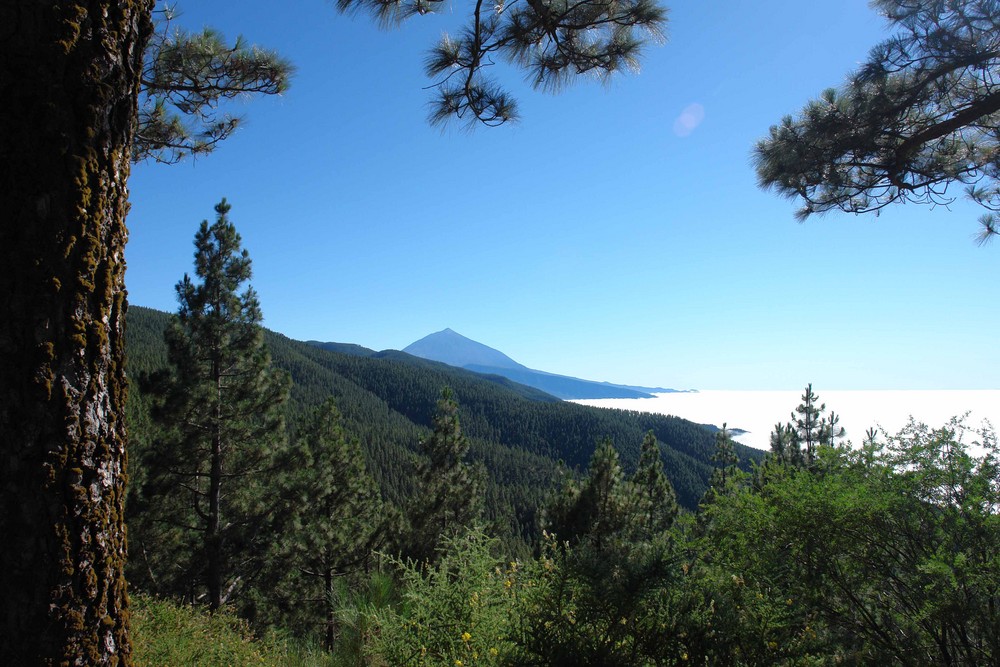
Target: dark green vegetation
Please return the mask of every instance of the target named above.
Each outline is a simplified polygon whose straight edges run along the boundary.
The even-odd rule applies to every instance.
[[[231,280],[219,289],[209,260],[197,262],[203,286],[180,282],[181,310],[175,318],[146,309],[132,309],[129,343],[143,390],[133,394],[135,465],[129,516],[134,548],[143,555],[131,562],[130,577],[138,590],[218,610],[220,605],[211,550],[223,541],[226,613],[206,618],[193,609],[144,598],[137,652],[164,660],[248,661],[259,664],[424,665],[683,665],[994,664],[1000,655],[1000,448],[992,431],[969,432],[958,419],[938,431],[916,424],[880,441],[873,431],[858,449],[843,445],[838,421],[808,385],[788,424],[777,424],[766,457],[735,444],[724,427],[714,433],[683,420],[565,404],[528,388],[396,352],[376,353],[352,345],[319,347],[267,333],[275,367],[260,346],[259,313],[252,290],[236,295],[250,268],[220,204],[218,230],[202,225],[195,258],[217,258]],[[225,466],[232,502],[221,516],[231,531],[214,542],[203,528],[214,516],[201,504],[214,474],[181,475],[172,491],[156,481],[181,469],[182,450],[200,450],[201,437],[183,438],[192,412],[167,409],[180,386],[193,387],[183,405],[217,415],[213,397],[180,380],[193,359],[211,369],[220,347],[233,353],[226,364],[243,385],[225,409],[258,466],[250,478]],[[208,308],[204,329],[193,315],[206,307],[199,294],[231,296],[227,306]],[[291,401],[269,388],[283,367],[293,379]],[[268,411],[282,407],[290,428],[278,439]],[[249,416],[236,410],[246,398],[270,396]],[[187,541],[171,528],[188,525],[206,539]],[[983,457],[972,457],[962,440],[972,434]],[[577,475],[555,463],[555,455],[583,468]],[[179,489],[192,507],[164,501]],[[160,370],[165,360],[173,371],[166,382]],[[248,419],[272,426],[247,430]]]
[[[614,447],[605,442],[594,453],[587,476],[563,482],[545,503],[545,533],[531,556],[516,558],[479,526],[443,537],[432,565],[387,556],[335,592],[336,624],[334,650],[326,659],[266,632],[264,641],[250,641],[249,627],[225,615],[214,621],[192,610],[143,599],[136,652],[165,656],[191,655],[203,637],[205,664],[223,664],[241,654],[257,664],[416,665],[845,665],[989,665],[1000,657],[1000,520],[1000,448],[992,431],[972,432],[955,420],[939,430],[912,423],[897,435],[870,439],[860,448],[846,448],[829,441],[815,443],[812,461],[773,452],[749,474],[724,463],[733,460],[724,434],[719,434],[720,474],[696,513],[674,514],[656,457],[645,457],[635,475],[624,474]],[[786,441],[786,451],[804,453],[806,447],[793,436]],[[979,458],[969,455],[969,443],[984,451]],[[212,663],[209,648],[222,656]]]
[[[973,433],[955,421],[937,431],[913,423],[899,434],[854,450],[828,442],[816,443],[811,465],[792,463],[773,454],[750,474],[731,469],[712,489],[696,514],[661,514],[662,523],[650,523],[641,503],[649,475],[623,476],[613,447],[601,446],[585,479],[567,484],[548,505],[550,528],[534,558],[512,561],[480,530],[448,540],[434,567],[389,560],[402,577],[400,604],[370,608],[369,664],[430,665],[872,665],[995,665],[1000,652],[1000,521],[1000,451],[992,431]],[[972,435],[985,456],[972,458],[962,440]]]
[[[981,243],[1000,232],[1000,165],[998,161],[1000,114],[1000,4],[995,0],[963,0],[955,3],[936,0],[873,0],[872,5],[886,17],[897,34],[872,49],[868,59],[839,90],[830,89],[806,106],[797,118],[786,117],[755,150],[760,185],[804,201],[799,218],[836,209],[851,212],[876,211],[894,202],[914,202],[935,205],[953,201],[949,187],[964,186],[968,197],[983,207]]]
[[[524,537],[534,531],[534,512],[554,476],[560,459],[570,468],[585,467],[598,441],[608,436],[617,446],[627,469],[635,469],[644,435],[651,429],[659,442],[665,468],[682,506],[693,509],[706,488],[713,471],[709,460],[714,451],[714,436],[711,430],[680,418],[619,410],[598,409],[559,401],[545,394],[498,377],[490,378],[394,351],[376,352],[354,346],[332,346],[347,351],[334,351],[265,331],[265,338],[274,366],[289,373],[293,382],[286,412],[291,433],[297,433],[311,411],[332,396],[343,416],[345,430],[361,441],[368,465],[388,500],[399,503],[413,492],[419,441],[428,436],[442,387],[450,387],[458,399],[463,432],[469,437],[471,459],[484,462],[492,481],[486,486],[488,518],[507,521]],[[171,317],[165,313],[133,305],[128,314],[129,373],[133,378],[165,367],[166,350],[162,335]],[[140,409],[149,399],[139,387],[130,393],[135,406],[131,423],[136,456],[150,439],[150,422]],[[760,453],[737,445],[743,460],[758,458]],[[136,469],[134,479],[141,480],[146,473]]]
[[[238,128],[242,118],[220,111],[220,106],[229,100],[255,94],[280,94],[287,89],[294,68],[274,52],[248,43],[240,36],[231,46],[218,31],[208,28],[194,34],[177,27],[172,23],[176,10],[174,5],[163,5],[154,12],[155,28],[146,47],[140,81],[138,124],[133,138],[132,161],[152,160],[174,164],[189,155],[202,155],[210,152]]]

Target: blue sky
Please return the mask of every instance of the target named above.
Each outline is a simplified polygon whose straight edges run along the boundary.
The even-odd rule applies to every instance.
[[[127,281],[130,303],[175,311],[174,284],[192,268],[193,235],[223,195],[251,256],[267,326],[294,338],[357,343],[375,349],[398,349],[445,326],[493,347],[528,366],[594,380],[701,389],[846,389],[1000,389],[999,307],[1000,245],[975,246],[978,210],[960,200],[948,207],[895,206],[875,217],[832,214],[800,224],[792,219],[796,204],[757,188],[749,152],[770,126],[846,76],[884,35],[884,25],[863,0],[671,1],[667,43],[648,47],[641,74],[621,76],[606,86],[586,78],[556,95],[530,91],[519,72],[497,68],[519,100],[522,119],[517,125],[467,132],[460,124],[441,130],[427,124],[428,81],[420,68],[426,51],[442,33],[460,27],[467,6],[459,1],[441,15],[416,18],[395,31],[380,31],[365,17],[344,17],[329,3],[310,1],[276,11],[272,2],[181,2],[179,24],[194,29],[207,25],[277,50],[298,69],[286,95],[236,104],[248,124],[212,155],[172,166],[141,164],[132,168]]]

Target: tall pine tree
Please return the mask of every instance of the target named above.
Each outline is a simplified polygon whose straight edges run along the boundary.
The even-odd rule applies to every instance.
[[[260,566],[260,555],[266,534],[262,524],[273,509],[268,484],[277,453],[285,441],[282,408],[290,387],[286,376],[272,369],[262,336],[260,303],[252,287],[238,291],[251,278],[251,261],[233,224],[228,220],[229,204],[223,199],[215,208],[218,217],[213,225],[204,220],[195,238],[197,283],[186,274],[176,287],[181,308],[165,333],[171,370],[155,388],[161,400],[154,416],[166,430],[166,436],[152,444],[147,465],[151,476],[145,492],[158,495],[150,510],[155,523],[170,528],[145,549],[167,549],[173,572],[164,574],[168,588],[193,600],[205,599],[213,610],[235,597]]]
[[[801,398],[802,402],[791,415],[797,442],[804,446],[804,454],[806,465],[812,465],[815,458],[815,451],[823,436],[823,422],[821,415],[826,408],[825,404],[818,404],[818,396],[813,392],[811,382],[806,388]]]
[[[337,622],[334,605],[337,580],[365,565],[383,534],[383,504],[376,484],[366,468],[360,444],[346,435],[341,416],[331,398],[316,409],[305,431],[291,449],[288,465],[283,466],[280,485],[289,511],[283,515],[284,530],[280,540],[276,541],[272,564],[281,569],[278,594],[288,603],[286,624],[293,628],[323,623],[326,647],[332,650]]]
[[[649,431],[645,436],[641,445],[640,457],[636,471],[629,483],[633,502],[633,521],[641,539],[649,539],[664,532],[671,526],[679,511],[676,494],[664,471],[658,443],[653,431]]]
[[[702,505],[709,505],[715,502],[717,498],[731,494],[744,476],[739,467],[739,457],[736,451],[734,442],[728,431],[727,424],[723,423],[722,427],[715,435],[716,452],[710,457],[715,466],[710,482],[709,488],[705,493],[700,503]]]
[[[482,515],[485,472],[480,465],[471,465],[465,460],[470,446],[468,440],[462,432],[458,414],[458,404],[450,388],[445,387],[442,392],[433,421],[433,435],[421,445],[426,458],[418,468],[418,486],[416,494],[411,500],[407,516],[410,526],[402,550],[404,555],[419,560],[433,561],[442,536],[451,535],[470,525]]]

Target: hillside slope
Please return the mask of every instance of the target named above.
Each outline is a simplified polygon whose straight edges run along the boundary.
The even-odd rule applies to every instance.
[[[289,372],[294,383],[287,413],[292,432],[307,411],[330,395],[336,398],[350,432],[362,441],[370,466],[388,498],[398,501],[411,493],[413,468],[419,441],[428,435],[436,401],[443,386],[450,386],[459,400],[463,428],[472,441],[472,456],[484,462],[492,478],[487,497],[493,519],[507,521],[523,535],[533,530],[534,510],[548,489],[560,460],[570,467],[585,467],[598,439],[611,436],[619,450],[626,470],[634,469],[644,433],[652,429],[660,441],[666,471],[683,506],[695,508],[711,474],[710,457],[714,451],[714,434],[710,429],[676,417],[588,407],[566,402],[498,376],[490,377],[395,351],[373,352],[351,345],[347,353],[329,350],[267,331],[265,336],[275,365]],[[129,309],[127,334],[130,378],[162,367],[167,359],[161,333],[170,315],[134,305]],[[141,448],[153,432],[145,414],[140,382],[132,382],[130,414],[133,448]],[[742,458],[759,458],[761,452],[740,447]]]

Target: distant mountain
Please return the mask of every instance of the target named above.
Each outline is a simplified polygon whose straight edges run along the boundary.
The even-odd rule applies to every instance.
[[[586,380],[527,368],[501,352],[459,334],[449,328],[427,336],[404,348],[403,352],[426,359],[432,360],[486,375],[499,375],[521,384],[536,388],[561,399],[638,398],[650,398],[655,393],[666,393],[678,391],[672,389],[641,387]]]
[[[445,363],[452,366],[465,368],[473,365],[501,369],[527,369],[503,353],[459,334],[448,327],[441,331],[431,334],[407,346],[402,351],[415,356]]]

